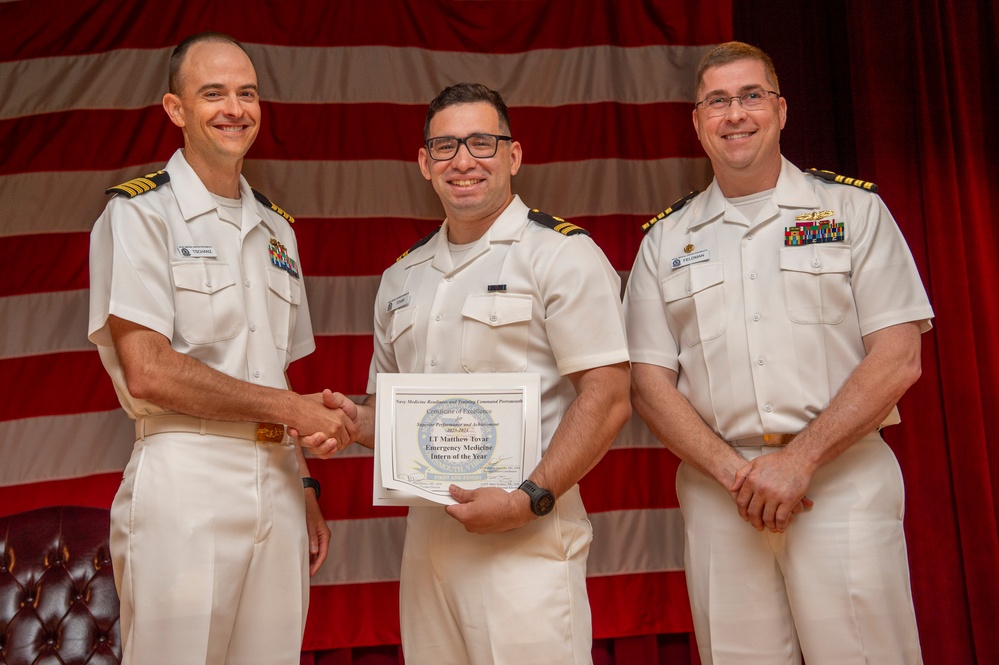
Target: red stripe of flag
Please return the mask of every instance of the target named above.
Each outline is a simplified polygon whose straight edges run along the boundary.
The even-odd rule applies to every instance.
[[[203,3],[194,11],[167,11],[157,4],[93,0],[78,2],[61,1],[47,4],[43,12],[31,2],[0,2],[0,25],[15,26],[0,42],[0,61],[40,57],[97,53],[116,48],[151,49],[176,45],[178,37],[211,29],[226,32],[245,42],[301,47],[343,47],[387,44],[397,47],[428,47],[443,51],[495,53],[514,53],[537,49],[562,49],[595,45],[640,46],[668,44],[695,45],[723,42],[731,35],[732,13],[730,3],[719,3],[713,10],[692,11],[688,4],[671,2],[650,3],[645,0],[603,0],[599,2],[496,0],[485,2],[444,1],[429,4],[420,0],[369,0],[365,2],[330,2],[271,3],[266,0],[245,0],[237,12],[224,3]],[[80,30],[80,26],[101,26],[95,30]]]

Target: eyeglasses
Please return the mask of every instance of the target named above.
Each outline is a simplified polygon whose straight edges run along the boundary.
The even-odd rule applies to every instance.
[[[712,96],[695,103],[695,108],[702,108],[706,111],[706,115],[710,117],[720,116],[726,114],[733,100],[739,100],[743,110],[754,110],[760,108],[770,95],[780,98],[780,93],[761,89],[754,89],[737,96]]]
[[[472,157],[482,159],[494,157],[498,149],[499,141],[505,140],[512,141],[512,137],[499,135],[479,133],[460,138],[447,136],[430,138],[424,143],[431,159],[438,161],[448,160],[454,158],[463,143]]]

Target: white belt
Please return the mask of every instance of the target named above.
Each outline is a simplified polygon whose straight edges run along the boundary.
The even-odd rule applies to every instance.
[[[169,414],[138,418],[135,423],[136,440],[149,435],[172,432],[197,433],[202,435],[221,436],[244,439],[265,444],[284,444],[287,438],[284,425],[273,423],[257,423],[241,421],[222,421],[201,419],[179,414]]]

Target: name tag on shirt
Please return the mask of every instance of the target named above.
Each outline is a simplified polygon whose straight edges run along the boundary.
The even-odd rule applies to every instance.
[[[218,258],[214,247],[210,245],[185,246],[183,245],[178,247],[178,251],[180,255],[186,258]]]
[[[676,269],[684,266],[709,260],[709,250],[705,249],[692,253],[683,255],[672,259],[671,265],[673,269]]]
[[[387,307],[387,312],[391,312],[410,304],[411,298],[410,294],[408,292],[389,301]]]

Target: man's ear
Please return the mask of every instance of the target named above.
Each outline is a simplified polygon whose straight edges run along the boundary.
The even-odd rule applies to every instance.
[[[418,162],[421,173],[426,180],[431,180],[430,159],[425,147],[420,149],[418,155]]]
[[[162,105],[172,123],[179,127],[184,127],[186,124],[183,113],[183,110],[180,98],[176,95],[172,93],[166,93],[163,98]]]

